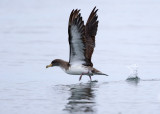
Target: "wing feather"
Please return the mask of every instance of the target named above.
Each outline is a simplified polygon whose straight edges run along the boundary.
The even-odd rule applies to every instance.
[[[69,38],[70,52],[70,56],[69,63],[73,65],[74,64],[85,64],[85,51],[84,53],[85,49],[85,34],[84,23],[82,19],[81,14],[78,12],[81,10],[79,10],[75,9],[77,10],[72,10],[71,14],[70,15],[68,29]]]
[[[95,44],[95,37],[97,33],[98,23],[98,19],[97,21],[98,17],[97,14],[98,8],[97,10],[95,6],[91,13],[87,21],[85,28],[85,35],[86,41],[85,46],[86,44],[85,48],[86,47],[85,53],[86,52],[85,54],[87,66],[93,66],[92,62],[91,61],[92,55],[94,50]]]
[[[93,66],[91,60],[95,45],[95,37],[97,32],[98,24],[98,18],[97,14],[98,8],[97,10],[95,6],[91,13],[87,21],[86,26],[84,26],[84,21],[82,19],[80,12],[81,11],[77,9],[72,11],[70,15],[68,27],[69,40],[70,50],[70,56],[69,63],[72,64],[82,64],[86,66]]]

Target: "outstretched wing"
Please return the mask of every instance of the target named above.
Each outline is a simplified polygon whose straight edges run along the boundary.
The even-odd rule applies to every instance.
[[[86,43],[85,44],[86,50],[85,50],[86,64],[87,62],[86,66],[93,66],[92,62],[91,61],[92,55],[94,50],[95,44],[95,38],[97,31],[98,25],[98,21],[97,19],[98,17],[96,13],[97,13],[98,9],[97,10],[95,6],[91,13],[86,24],[85,29],[85,35],[86,41],[85,41]]]
[[[79,10],[75,9],[77,10],[72,10],[71,14],[70,15],[68,29],[69,38],[70,52],[70,57],[69,62],[71,65],[76,64],[86,64],[85,59],[85,30],[84,23],[82,19],[81,14],[78,12],[81,10]]]

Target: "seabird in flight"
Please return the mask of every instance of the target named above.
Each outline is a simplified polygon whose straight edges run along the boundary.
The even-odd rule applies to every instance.
[[[98,9],[95,8],[97,7],[94,7],[87,21],[86,25],[84,25],[84,21],[82,19],[81,13],[78,13],[81,11],[77,9],[75,10],[73,9],[70,15],[68,27],[68,34],[69,36],[68,41],[69,39],[70,53],[69,62],[63,61],[65,60],[57,59],[53,60],[50,65],[47,65],[46,68],[50,67],[57,66],[61,67],[67,74],[76,75],[80,75],[79,79],[80,81],[83,75],[88,75],[91,81],[91,76],[96,75],[103,75],[107,76],[109,75],[105,74],[98,70],[94,68],[92,63],[91,60],[95,45],[95,38],[97,31],[98,26],[98,22],[97,17],[98,19],[97,13]]]

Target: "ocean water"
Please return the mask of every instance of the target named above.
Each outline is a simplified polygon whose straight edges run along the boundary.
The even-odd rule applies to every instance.
[[[156,0],[113,0],[111,1],[107,0],[89,1],[83,0],[79,1],[67,0],[69,1],[48,0],[44,1],[34,0],[23,1],[19,0],[15,0],[11,1],[7,0],[1,0],[0,3],[0,84],[0,114],[69,114],[81,114],[85,113],[92,114],[160,114],[160,65],[160,14],[160,1]],[[59,58],[68,61],[69,57],[68,30],[68,20],[71,10],[78,8],[80,9],[85,23],[94,5],[99,9],[98,13],[99,25],[96,40],[96,46],[92,60],[94,67],[109,75],[108,77],[102,76],[96,76],[92,77],[92,82],[89,81],[89,77],[83,76],[81,81],[79,81],[79,76],[65,74],[60,68],[55,67],[46,69],[45,67],[54,59]]]

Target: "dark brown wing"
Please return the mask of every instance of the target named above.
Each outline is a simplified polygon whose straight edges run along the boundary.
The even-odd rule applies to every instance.
[[[79,10],[75,9],[77,10],[72,10],[71,14],[70,15],[68,27],[69,40],[70,50],[70,55],[69,64],[73,65],[74,64],[86,64],[85,51],[86,47],[85,49],[85,30],[84,23],[82,19],[81,14],[78,12],[81,10]]]
[[[92,62],[91,61],[92,55],[94,50],[95,44],[95,38],[97,31],[98,25],[98,21],[97,19],[98,17],[96,13],[97,13],[98,9],[97,10],[95,6],[91,13],[86,24],[85,29],[85,34],[86,42],[85,40],[86,44],[85,42],[86,47],[85,45],[86,49],[85,51],[86,63],[87,63],[86,66],[93,66]]]

